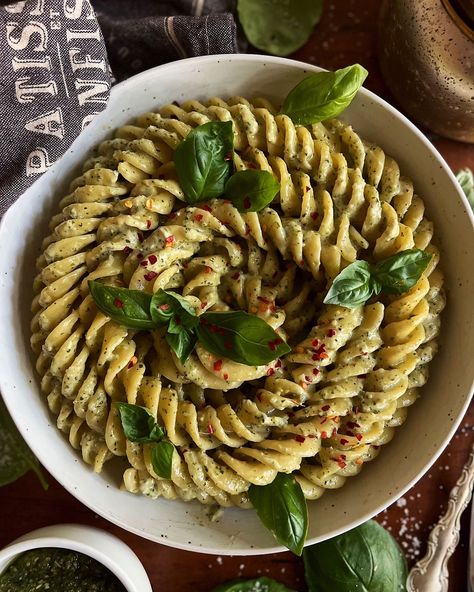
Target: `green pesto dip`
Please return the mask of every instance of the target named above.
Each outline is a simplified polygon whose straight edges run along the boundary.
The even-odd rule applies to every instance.
[[[71,550],[56,548],[42,548],[28,551],[22,554],[12,562],[0,576],[0,592],[126,592],[125,587],[120,582],[105,566],[88,556]]]

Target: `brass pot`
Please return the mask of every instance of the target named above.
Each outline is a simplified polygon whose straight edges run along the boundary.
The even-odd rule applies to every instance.
[[[409,116],[437,134],[462,141],[474,143],[474,22],[470,19],[474,13],[474,0],[423,0],[384,0],[381,9],[379,35],[379,56],[381,69],[386,82],[396,99]]]

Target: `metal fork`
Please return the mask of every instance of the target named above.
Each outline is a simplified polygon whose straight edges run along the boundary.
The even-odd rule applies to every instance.
[[[449,574],[447,564],[459,541],[460,533],[460,521],[461,515],[471,499],[474,480],[474,445],[468,460],[463,469],[460,477],[450,493],[447,510],[432,530],[429,536],[427,553],[421,560],[416,563],[410,572],[407,581],[407,592],[448,592],[449,580]],[[469,579],[473,578],[469,569]]]

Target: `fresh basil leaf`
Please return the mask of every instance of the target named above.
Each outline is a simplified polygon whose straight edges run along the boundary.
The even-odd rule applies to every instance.
[[[261,210],[271,202],[280,190],[280,185],[272,173],[267,171],[252,169],[247,169],[235,173],[230,177],[225,186],[224,195],[241,212],[256,212]]]
[[[398,253],[388,258],[377,263],[372,270],[372,277],[381,287],[383,292],[393,294],[401,294],[407,291],[415,285],[427,267],[432,257],[429,253],[419,249],[410,249]]]
[[[295,51],[307,42],[315,25],[319,22],[322,12],[323,0],[239,0],[237,6],[239,18],[246,36],[252,45],[266,52],[278,55],[285,56]]]
[[[49,486],[44,476],[39,463],[23,439],[10,416],[6,407],[0,396],[0,486],[6,485],[15,481],[30,470],[35,472],[44,490],[47,490]]]
[[[166,341],[181,362],[185,363],[193,351],[197,341],[197,336],[195,331],[191,329],[187,329],[176,325],[176,331],[168,332],[165,337]],[[171,328],[172,323],[170,323]]]
[[[216,587],[210,592],[295,592],[284,585],[268,577],[258,577],[260,578],[235,580],[227,582]]]
[[[179,325],[190,328],[195,327],[198,323],[198,319],[193,308],[186,299],[174,292],[160,289],[153,296],[151,300],[150,309],[151,316],[156,325],[161,325],[172,322],[172,326]]]
[[[365,260],[357,260],[349,265],[341,272],[336,276],[330,289],[324,299],[324,304],[331,304],[343,306],[349,308],[354,308],[363,304],[370,298],[378,287],[375,283],[371,281],[371,275],[369,265]]]
[[[472,209],[474,210],[474,177],[473,172],[470,168],[466,168],[459,171],[456,175],[456,177],[461,186],[461,187],[465,194]]]
[[[150,304],[152,299],[152,295],[143,291],[126,289],[108,285],[95,281],[89,281],[89,286],[90,292],[99,310],[109,317],[115,322],[128,328],[145,330],[155,328],[156,326],[150,314]]]
[[[288,353],[292,350],[287,344],[263,319],[242,311],[232,312],[209,312],[202,314],[199,318],[199,324],[196,329],[198,338],[205,348],[215,354],[245,365],[264,365],[279,357]]]
[[[212,121],[194,128],[178,146],[175,152],[174,159],[179,182],[184,192],[186,201],[192,205],[203,201],[221,196],[224,191],[224,186],[232,171],[233,135],[233,127],[231,122]]]
[[[155,419],[148,409],[137,405],[121,402],[114,402],[119,410],[121,421],[125,436],[129,441],[143,443],[158,442],[164,437],[165,433],[164,429],[156,423]]]
[[[295,124],[308,125],[336,117],[349,106],[368,74],[367,70],[358,64],[353,65],[333,72],[318,72],[302,80],[287,96],[280,112],[289,116]]]
[[[170,479],[172,472],[172,461],[175,448],[171,442],[167,440],[163,440],[152,447],[151,454],[151,460],[153,468],[156,474],[163,478]]]
[[[303,554],[306,580],[310,592],[401,592],[406,590],[407,568],[405,559],[398,545],[391,535],[375,521],[371,520],[346,533],[312,546],[306,547]]]
[[[293,476],[279,472],[273,482],[264,486],[251,485],[248,492],[250,500],[263,524],[272,532],[278,542],[285,546],[297,555],[301,555],[308,530],[308,518],[306,501],[301,488]]]

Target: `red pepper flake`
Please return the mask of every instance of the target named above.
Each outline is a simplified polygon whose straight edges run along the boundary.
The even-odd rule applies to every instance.
[[[321,434],[321,439],[327,439],[328,437],[328,435],[326,431],[322,431]]]
[[[310,434],[306,437],[311,438],[316,438],[316,435],[314,434]]]
[[[340,455],[340,459],[345,460],[346,460],[346,455],[342,454]]]
[[[144,275],[144,279],[147,281],[150,281],[154,279],[158,276],[158,273],[154,272],[155,271],[151,271]]]
[[[138,234],[137,235],[140,242],[143,242],[145,239],[144,234],[140,231],[136,233]]]
[[[171,236],[166,237],[165,241],[166,245],[167,245],[171,246],[175,239],[174,235],[169,235]]]
[[[150,229],[152,225],[152,221],[149,219],[147,219],[146,222],[147,229]]]
[[[224,380],[228,381],[227,380],[229,379],[229,375],[226,373],[224,373],[223,376]]]
[[[127,366],[127,369],[130,369],[137,364],[138,360],[136,356],[132,356],[132,357],[129,362]]]
[[[346,467],[346,463],[344,461],[340,460],[338,462],[338,466],[342,469],[344,469]]]
[[[137,259],[141,260],[142,258],[143,260],[144,255],[142,253],[138,253],[137,255]]]
[[[324,405],[321,409],[324,411],[328,411],[330,409],[330,405]]]
[[[197,214],[194,216],[194,220],[197,222],[201,222],[203,218],[203,215],[201,214]]]
[[[253,169],[257,169],[258,168],[256,164],[252,162],[249,162],[246,164],[247,168]]]
[[[201,208],[202,209],[210,213],[212,212],[212,208],[209,205],[205,204],[206,205],[202,205]]]
[[[207,430],[210,435],[214,434],[214,430],[213,426],[209,423],[207,427]]]
[[[276,347],[275,343],[273,342],[275,341],[269,341],[268,344],[268,346],[271,351],[275,351]]]
[[[250,228],[248,224],[245,224],[245,235],[249,235],[250,233]]]
[[[301,435],[296,435],[295,438],[296,441],[300,443],[303,443],[305,441],[305,437]]]
[[[291,418],[295,416],[295,413],[294,413],[290,411],[290,412],[287,413],[288,417]]]
[[[261,296],[258,296],[257,299],[262,302],[266,304],[270,304],[270,301],[267,299]]]
[[[347,425],[350,429],[359,428],[360,426],[359,424],[355,422],[350,421],[346,423],[348,424]]]
[[[358,375],[358,378],[365,379],[367,376],[367,374],[362,374]]]
[[[310,186],[306,186],[305,188],[305,192],[309,192],[311,189],[311,187]]]
[[[123,308],[123,303],[121,299],[117,298],[116,298],[113,303],[115,307],[120,309]]]
[[[316,220],[318,218],[319,214],[316,212],[312,212],[310,215],[310,217],[314,220]]]
[[[336,435],[337,431],[336,427],[335,429],[334,427],[331,435],[331,437],[334,437]]]
[[[377,450],[381,447],[377,445],[373,445],[373,447],[376,451]]]
[[[251,206],[251,202],[249,198],[247,197],[245,197],[243,203],[243,205],[245,209],[249,209]]]
[[[283,342],[284,341],[280,338],[276,338],[274,342],[277,346],[282,344]]]
[[[149,255],[148,259],[151,264],[155,264],[157,261],[157,256],[152,254],[153,255]]]
[[[317,376],[320,372],[321,371],[317,368],[313,368],[312,372],[313,374],[313,375]]]
[[[320,422],[321,424],[322,425],[327,422],[328,418],[326,417]]]
[[[176,212],[171,212],[168,216],[168,220],[174,220],[172,219],[176,218],[177,214]]]
[[[204,271],[205,273],[209,273],[208,274],[213,272],[213,271],[212,267],[209,266],[205,266]]]
[[[278,271],[275,271],[272,275],[272,279],[275,279],[277,277],[278,273]]]
[[[369,354],[366,352],[361,352],[361,355],[365,356]]]
[[[223,202],[226,206],[227,205],[231,204],[231,201],[227,199],[224,199]]]
[[[332,328],[327,331],[327,335],[328,337],[332,337],[336,335],[336,330]]]
[[[274,370],[273,368],[269,368],[266,372],[267,377],[268,376],[272,376],[274,374]]]
[[[166,303],[159,306],[159,310],[166,311],[170,309],[170,305]]]
[[[354,437],[354,433],[351,431],[347,430],[346,433],[346,435],[348,435],[352,437]]]
[[[207,307],[207,303],[208,302],[204,301],[202,302],[201,303],[200,308],[203,309],[205,309],[206,305]]]
[[[275,368],[280,368],[282,366],[281,359],[280,361],[279,358],[275,364]]]
[[[183,261],[183,265],[182,263],[184,269],[188,269],[189,263],[185,261],[184,263]]]
[[[219,360],[215,361],[213,365],[214,371],[218,372],[219,371],[222,369],[223,362],[220,358]]]
[[[303,266],[305,265],[305,262],[302,258],[300,261],[300,265]]]
[[[124,253],[128,255],[129,254],[134,250],[130,247],[129,246],[125,246],[122,251]]]
[[[240,272],[238,272],[234,273],[231,277],[231,279],[238,280],[240,277]]]
[[[149,262],[148,259],[143,259],[145,260],[141,261],[140,265],[144,267],[146,267],[147,266]]]
[[[349,441],[347,439],[343,438],[340,439],[340,444],[343,445],[345,445],[349,443]]]
[[[315,348],[319,347],[320,343],[318,339],[315,339],[311,341],[311,346]]]
[[[363,439],[363,438],[362,434],[356,434],[356,436],[355,436],[359,442]]]
[[[306,382],[310,383],[312,381],[312,377],[305,375],[304,378]]]

